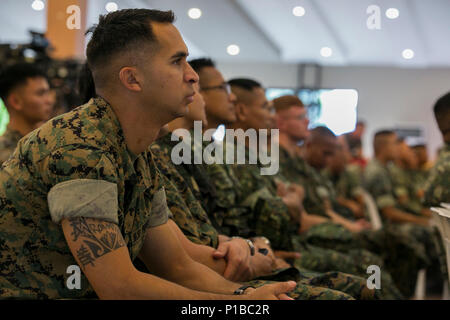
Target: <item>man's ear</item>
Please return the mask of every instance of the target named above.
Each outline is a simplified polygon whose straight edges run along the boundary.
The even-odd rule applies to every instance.
[[[7,99],[6,104],[11,109],[18,111],[22,110],[23,108],[22,98],[14,91],[10,93]]]
[[[140,77],[139,73],[136,68],[132,67],[124,67],[120,69],[119,74],[119,79],[122,85],[129,90],[135,92],[139,92],[143,89],[142,88],[140,81]]]
[[[237,118],[238,121],[242,121],[243,122],[247,120],[247,111],[245,106],[246,105],[241,102],[237,102],[235,105],[235,109]]]

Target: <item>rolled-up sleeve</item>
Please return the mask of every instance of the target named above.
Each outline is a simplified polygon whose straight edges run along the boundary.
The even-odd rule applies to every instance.
[[[118,204],[117,185],[108,181],[88,179],[76,179],[62,182],[54,186],[50,191],[47,198],[50,212],[53,222],[58,223],[64,218],[83,217],[101,219],[118,224]]]

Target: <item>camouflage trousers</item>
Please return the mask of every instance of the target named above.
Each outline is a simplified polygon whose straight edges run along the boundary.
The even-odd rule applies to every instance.
[[[366,284],[366,280],[361,277],[356,276],[339,272],[328,272],[322,273],[294,268],[277,270],[274,274],[256,279],[249,282],[251,285],[259,286],[277,281],[286,281],[293,280],[297,282],[296,289],[288,295],[296,300],[346,300],[354,298],[360,300],[377,300],[383,298],[378,290],[369,289]]]
[[[383,266],[383,260],[378,256],[364,249],[353,249],[345,253],[334,250],[312,246],[307,244],[299,245],[295,245],[296,251],[301,252],[301,257],[295,260],[294,264],[297,268],[318,271],[316,272],[338,271],[364,278],[368,278],[367,268],[371,265],[378,265],[382,271],[380,279],[381,284],[381,288],[377,290],[381,299],[390,300],[404,299],[404,297],[396,286],[390,274]]]
[[[380,230],[374,231],[365,231],[358,233],[352,233],[345,229],[341,226],[333,223],[325,223],[313,227],[306,233],[302,236],[302,240],[311,245],[318,247],[331,249],[355,256],[355,250],[365,249],[381,257],[381,261],[374,263],[371,262],[377,260],[373,257],[365,263],[364,267],[369,263],[378,265],[390,273],[396,286],[404,296],[408,297],[412,296],[414,289],[418,271],[423,268],[430,266],[437,256],[434,242],[430,235],[430,231],[425,228],[408,224],[402,225],[394,225],[388,224]]]

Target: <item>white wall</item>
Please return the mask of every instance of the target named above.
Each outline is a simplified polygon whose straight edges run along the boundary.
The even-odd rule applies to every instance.
[[[436,150],[443,144],[441,135],[436,125],[432,111],[432,107],[437,98],[450,90],[450,69],[409,69],[385,67],[324,67],[322,75],[322,86],[326,88],[352,88],[357,90],[359,94],[358,111],[358,117],[366,120],[367,130],[364,139],[364,148],[366,156],[372,156],[372,136],[379,129],[393,128],[398,126],[411,127],[423,127],[429,150],[430,157],[434,160]],[[227,79],[234,77],[251,77],[263,83],[264,86],[283,87],[297,87],[297,65],[257,64],[232,64],[219,62],[218,67]]]

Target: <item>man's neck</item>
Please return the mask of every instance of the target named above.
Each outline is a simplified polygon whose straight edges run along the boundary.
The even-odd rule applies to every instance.
[[[286,134],[280,131],[279,134],[279,145],[283,148],[293,157],[297,156],[298,151],[297,153],[298,146],[296,141],[292,139]]]
[[[184,129],[191,130],[193,127],[194,122],[189,120],[185,117],[181,117],[176,119],[175,119],[168,123],[168,128],[170,132],[172,132],[177,129]]]
[[[123,132],[128,150],[137,155],[145,151],[157,137],[161,129],[165,123],[159,117],[155,116],[155,112],[149,111],[152,109],[148,104],[144,107],[136,103],[133,103],[132,100],[125,96],[116,95],[104,98],[110,105],[117,117]]]
[[[19,116],[10,116],[10,121],[8,125],[8,129],[19,132],[22,136],[26,136],[25,135],[39,127],[42,122],[32,123],[31,123],[25,119]]]

